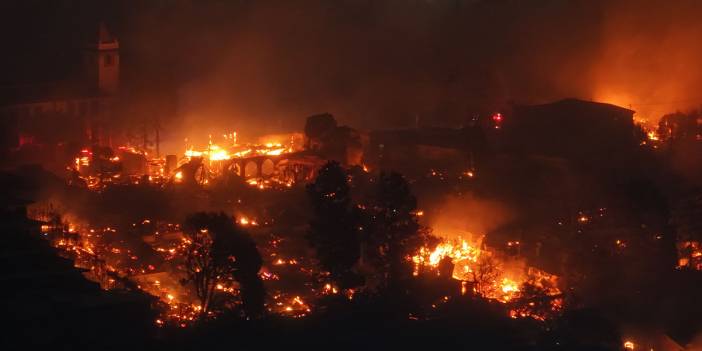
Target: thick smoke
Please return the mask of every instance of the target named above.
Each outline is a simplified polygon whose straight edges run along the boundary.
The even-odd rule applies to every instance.
[[[567,0],[411,0],[199,1],[183,0],[137,2],[109,1],[73,1],[54,6],[57,12],[108,19],[121,41],[124,85],[135,105],[123,114],[133,119],[158,114],[167,127],[162,138],[180,148],[184,137],[196,138],[236,130],[248,135],[301,129],[305,116],[330,111],[343,123],[366,129],[420,125],[460,126],[474,114],[493,111],[509,103],[542,103],[570,96],[614,103],[639,111],[638,117],[654,122],[664,113],[696,107],[702,103],[702,71],[699,67],[702,3],[695,0]],[[62,30],[56,20],[37,22],[24,32],[40,33],[18,42],[27,43]],[[160,107],[165,94],[178,106],[173,112]],[[18,33],[13,27],[24,28],[22,24],[8,18],[6,33]],[[25,4],[27,17],[37,13]]]
[[[627,1],[614,2],[608,11],[604,13],[602,44],[599,56],[592,66],[594,87],[592,98],[633,108],[642,117],[654,122],[664,114],[677,110],[685,110],[702,106],[702,71],[697,63],[702,53],[702,43],[698,40],[702,34],[702,23],[699,18],[702,13],[702,1]]]
[[[461,125],[471,114],[512,102],[539,103],[570,96],[614,103],[638,110],[640,117],[655,120],[666,112],[694,107],[701,103],[702,73],[695,63],[702,54],[702,47],[697,40],[702,32],[702,4],[697,1],[558,1],[420,1],[392,0],[388,1],[214,2],[182,2],[144,9],[135,15],[129,29],[139,48],[171,64],[180,80],[178,111],[186,134],[239,129],[255,133],[299,129],[304,116],[328,110],[344,122],[368,128],[422,124]]]
[[[467,194],[460,196],[449,195],[443,200],[436,210],[436,214],[429,219],[429,225],[437,236],[449,239],[456,239],[460,237],[472,243],[477,243],[487,234],[514,219],[514,212],[504,203],[497,201],[481,198],[472,194]]]

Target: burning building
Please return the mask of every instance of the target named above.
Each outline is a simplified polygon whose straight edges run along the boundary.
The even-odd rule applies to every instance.
[[[678,255],[679,259],[678,268],[689,268],[698,270],[702,270],[702,195],[698,194],[692,194],[679,200],[673,208],[672,215],[672,220],[677,229],[678,249]]]

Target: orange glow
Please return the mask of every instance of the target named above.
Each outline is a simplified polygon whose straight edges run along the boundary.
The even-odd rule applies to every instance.
[[[520,297],[522,284],[527,283],[541,287],[549,297],[561,294],[557,287],[557,277],[530,267],[515,266],[503,258],[496,254],[480,248],[480,241],[473,244],[459,237],[453,240],[444,240],[436,246],[433,250],[425,247],[420,248],[419,252],[410,258],[414,265],[413,276],[429,273],[439,273],[441,262],[448,257],[454,266],[451,278],[461,281],[460,293],[464,295],[468,293],[468,284],[473,284],[473,292],[486,298],[495,300],[504,303],[508,303]],[[528,308],[520,308],[509,313],[513,317],[529,317],[539,320],[545,320],[545,316],[531,314]],[[554,298],[551,308],[553,312],[561,309],[560,300]],[[507,246],[519,245],[519,241],[511,241]]]
[[[629,340],[626,340],[623,344],[624,349],[629,350],[635,350],[635,343]]]

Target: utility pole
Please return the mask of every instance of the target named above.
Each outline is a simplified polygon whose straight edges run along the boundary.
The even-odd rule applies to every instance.
[[[146,155],[148,143],[148,131],[146,119],[144,119],[143,124],[143,145],[142,150]]]
[[[156,157],[159,158],[160,158],[160,119],[157,115],[156,120],[155,131],[155,135],[156,141],[155,139],[156,145]]]

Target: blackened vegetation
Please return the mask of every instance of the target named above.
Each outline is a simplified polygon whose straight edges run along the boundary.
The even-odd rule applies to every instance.
[[[415,253],[424,242],[422,241],[425,228],[420,228],[415,212],[417,204],[416,199],[410,189],[408,182],[400,174],[392,172],[387,174],[382,172],[378,178],[376,192],[370,202],[369,209],[369,227],[368,240],[370,245],[369,250],[369,258],[376,266],[382,275],[384,284],[392,289],[398,289],[402,283],[411,277],[411,267],[407,259]]]
[[[359,199],[361,203],[352,203],[350,183],[364,176],[354,177],[336,162],[328,162],[320,171],[314,183],[308,185],[308,193],[315,215],[311,221],[308,239],[315,251],[323,269],[329,271],[331,278],[345,288],[360,285],[359,276],[353,272],[357,266],[357,262],[362,259],[368,285],[374,288],[400,290],[412,276],[412,267],[407,260],[430,238],[428,229],[420,226],[415,212],[417,203],[408,183],[403,176],[395,172],[380,174],[375,180],[371,189],[367,189],[366,197]]]
[[[231,218],[222,213],[199,213],[189,216],[186,220],[184,228],[191,242],[186,255],[186,262],[188,278],[184,283],[191,283],[195,285],[198,297],[201,301],[203,314],[222,307],[221,305],[227,302],[223,293],[217,293],[216,286],[218,279],[228,279],[238,282],[244,311],[247,317],[252,318],[262,317],[263,311],[263,305],[265,293],[262,282],[258,274],[262,264],[262,260],[254,241],[243,231],[236,226]]]
[[[308,196],[315,215],[311,222],[308,237],[310,244],[316,251],[317,257],[322,268],[330,273],[331,279],[343,288],[350,288],[359,285],[359,276],[352,271],[360,256],[360,248],[361,214],[357,207],[352,204],[347,172],[337,162],[328,162],[318,173],[316,180],[307,187]]]

